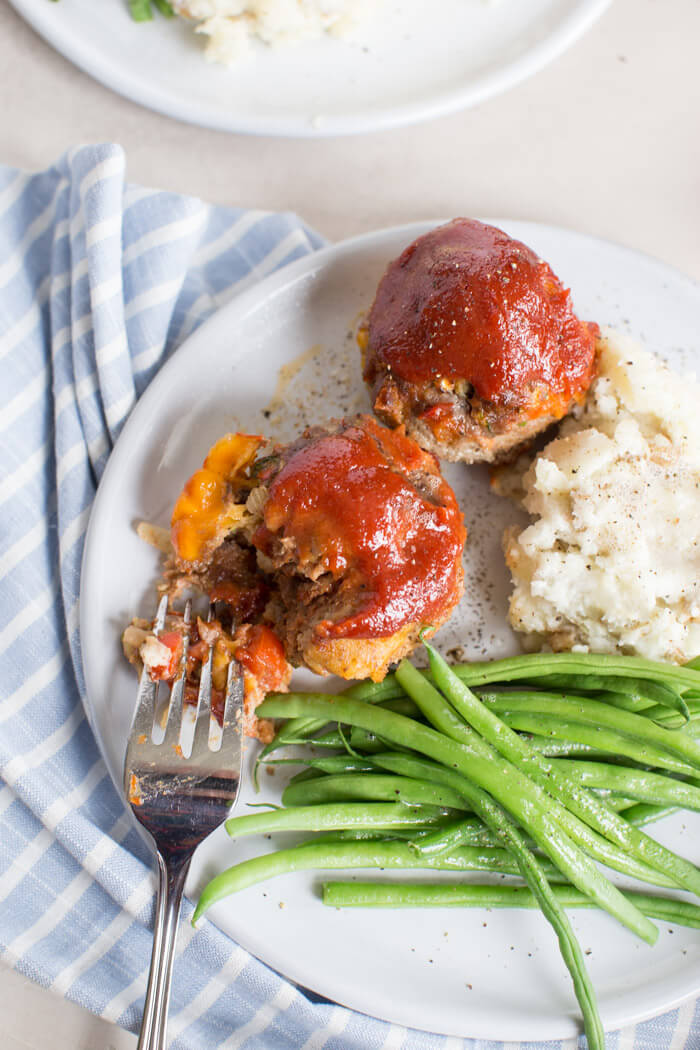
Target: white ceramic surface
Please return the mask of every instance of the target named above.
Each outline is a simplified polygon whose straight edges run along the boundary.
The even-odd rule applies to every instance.
[[[158,558],[135,535],[133,524],[141,519],[164,523],[184,477],[199,464],[209,443],[226,430],[242,428],[289,436],[306,422],[366,406],[351,329],[360,311],[368,306],[383,266],[428,225],[419,224],[356,238],[291,265],[235,299],[190,338],[158,375],[135,409],[111,457],[95,503],[88,534],[82,582],[81,626],[90,718],[110,768],[118,783],[135,690],[134,678],[120,654],[119,632],[132,615],[150,613]],[[260,958],[292,979],[355,1009],[407,1025],[455,1035],[519,1040],[567,1037],[577,1032],[577,1007],[553,937],[543,918],[537,913],[460,911],[391,912],[327,910],[317,898],[319,878],[309,873],[288,876],[219,904],[211,915],[219,927]],[[607,242],[534,223],[501,222],[506,229],[536,249],[572,288],[579,315],[625,329],[684,369],[696,363],[700,288],[689,279],[653,260]],[[612,1029],[668,1008],[700,989],[700,943],[695,932],[664,927],[653,951],[599,913],[576,913],[573,920],[587,955],[606,1028]],[[515,514],[510,505],[491,495],[482,469],[451,467],[446,471],[462,502],[470,532],[466,555],[467,595],[453,621],[438,636],[444,650],[461,643],[468,655],[502,655],[518,647],[504,620],[508,583],[499,544],[501,528]],[[233,846],[222,832],[214,834],[196,856],[187,890],[194,896],[214,870],[272,848],[264,839],[247,839]],[[699,820],[687,817],[658,824],[658,834],[700,862]],[[306,353],[307,363],[285,392],[284,410],[270,404],[281,366]],[[261,797],[246,787],[238,804],[279,797],[280,773],[265,777]]]
[[[152,22],[136,24],[129,17],[126,0],[60,0],[9,0],[29,23],[67,58],[106,85],[137,102],[181,120],[224,130],[275,135],[312,136],[354,133],[414,122],[475,104],[507,88],[536,71],[570,45],[608,5],[610,0],[447,0],[427,5],[425,0],[386,1],[386,10],[352,42],[327,37],[289,48],[272,49],[256,44],[252,56],[230,69],[209,65],[202,57],[202,43],[185,23],[156,16]]]

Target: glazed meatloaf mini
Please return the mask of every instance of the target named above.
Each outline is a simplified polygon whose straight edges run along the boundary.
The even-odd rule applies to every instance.
[[[162,585],[174,602],[192,588],[207,595],[220,613],[217,623],[227,637],[228,660],[249,650],[252,632],[266,630],[290,665],[347,678],[383,678],[391,664],[412,650],[424,628],[430,635],[447,620],[463,593],[462,549],[467,535],[458,505],[433,456],[423,450],[399,428],[390,431],[367,414],[307,430],[297,441],[266,454],[260,437],[230,433],[214,445],[201,468],[186,483],[172,513],[171,548]],[[277,680],[287,686],[281,665]],[[210,629],[198,620],[200,635]],[[257,640],[270,646],[270,637]]]
[[[270,582],[270,600],[266,612],[293,665],[304,665],[319,673],[333,673],[345,678],[383,678],[389,666],[414,648],[424,627],[432,634],[449,616],[461,597],[463,585],[462,552],[467,533],[454,494],[439,472],[438,464],[401,430],[389,431],[367,415],[324,428],[314,428],[262,465],[258,473],[263,493],[260,522],[250,534],[259,565]]]
[[[378,417],[391,426],[401,424],[424,448],[451,461],[498,461],[564,415],[585,396],[594,373],[597,326],[580,322],[573,311],[569,292],[550,269],[532,250],[495,227],[461,217],[418,238],[389,267],[380,282],[365,330],[361,333],[364,373]]]

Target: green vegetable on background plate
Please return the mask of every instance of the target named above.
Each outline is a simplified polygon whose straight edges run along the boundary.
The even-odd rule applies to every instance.
[[[149,21],[153,19],[153,7],[163,15],[169,18],[174,17],[175,12],[168,0],[126,0],[132,19],[137,22]],[[53,2],[58,2],[58,0],[53,0]]]
[[[145,21],[152,20],[153,16],[152,6],[166,17],[174,17],[174,11],[171,5],[165,0],[128,0],[128,4],[131,15],[134,21]]]

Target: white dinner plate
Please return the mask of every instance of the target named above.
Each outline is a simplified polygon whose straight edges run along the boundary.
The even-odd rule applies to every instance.
[[[158,555],[136,537],[133,525],[141,519],[165,525],[184,479],[200,464],[209,445],[225,431],[240,429],[289,438],[306,424],[368,407],[352,332],[387,262],[431,223],[376,232],[326,249],[290,265],[239,296],[194,333],[163,368],[137,404],[108,462],[90,520],[82,578],[81,631],[90,720],[115,781],[119,783],[135,692],[135,676],[120,654],[119,633],[134,615],[152,615]],[[576,1033],[578,1010],[555,940],[543,916],[533,912],[331,910],[318,897],[319,876],[300,872],[248,890],[217,905],[210,915],[219,928],[278,971],[340,1003],[378,1017],[422,1029],[461,1036],[520,1040],[567,1037]],[[579,316],[631,332],[682,370],[692,367],[698,343],[700,287],[668,267],[616,245],[543,225],[498,221],[510,233],[533,247],[572,289]],[[651,950],[603,914],[577,912],[572,919],[585,950],[606,1026],[611,1029],[668,1008],[700,989],[700,934],[682,928],[662,926],[658,944]],[[470,533],[465,557],[466,595],[453,619],[437,636],[444,652],[461,645],[467,657],[500,656],[517,651],[517,641],[505,623],[508,577],[500,547],[501,529],[517,515],[510,503],[491,494],[484,468],[449,465],[444,470],[460,499]],[[187,890],[194,897],[215,870],[273,848],[274,843],[258,837],[231,844],[220,828],[196,854]],[[657,834],[700,863],[700,821],[686,814],[654,825]],[[263,793],[256,797],[246,777],[236,812],[244,813],[247,801],[278,800],[283,776],[263,776]],[[319,689],[332,684],[307,673],[296,679]],[[280,367],[289,364],[285,389],[278,385]]]
[[[182,20],[167,20],[157,15],[152,22],[135,24],[128,15],[127,0],[9,0],[25,19],[61,53],[95,78],[134,101],[181,120],[223,130],[274,135],[313,136],[353,133],[390,127],[429,118],[478,103],[535,72],[569,46],[607,6],[610,0],[417,0],[385,0],[384,9],[352,43],[329,36],[292,47],[272,49],[259,44],[250,57],[230,69],[209,65],[202,56],[203,43]]]

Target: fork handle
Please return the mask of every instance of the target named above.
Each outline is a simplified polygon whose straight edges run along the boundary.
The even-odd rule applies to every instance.
[[[190,866],[191,855],[167,860],[157,851],[159,880],[150,971],[145,1001],[141,1030],[137,1050],[165,1050],[165,1039],[172,970],[179,915],[186,877]]]

